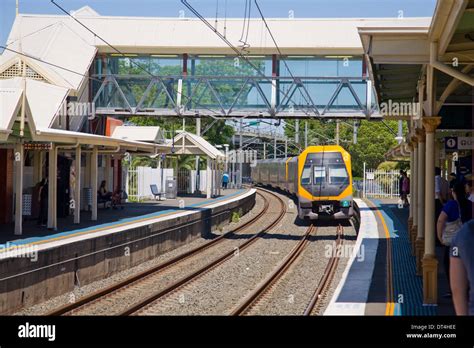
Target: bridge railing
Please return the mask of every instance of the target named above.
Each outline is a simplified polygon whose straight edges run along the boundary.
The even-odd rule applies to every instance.
[[[93,100],[96,114],[103,114],[182,116],[247,117],[266,117],[277,118],[300,117],[351,117],[356,118],[376,116],[371,81],[364,77],[271,77],[249,76],[198,76],[176,75],[160,76],[126,75],[94,75]]]

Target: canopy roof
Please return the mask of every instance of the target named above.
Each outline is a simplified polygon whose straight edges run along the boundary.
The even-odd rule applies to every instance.
[[[0,96],[2,103],[2,107],[0,115],[0,129],[3,135],[0,135],[0,139],[5,141],[11,131],[21,106],[22,96],[26,89],[26,100],[28,123],[33,130],[46,129],[50,126],[59,110],[67,95],[68,89],[32,79],[26,79],[23,83],[22,78],[16,77],[16,78],[0,80]]]
[[[198,18],[169,18],[102,16],[87,6],[71,13],[77,18],[112,45],[127,53],[176,54],[183,53],[198,54],[235,54],[227,45],[207,28]],[[267,22],[275,37],[283,54],[362,54],[363,52],[357,28],[367,26],[373,27],[389,23],[391,26],[400,27],[425,25],[427,18],[333,18],[329,19],[307,18],[268,18]],[[36,15],[22,14],[16,19],[7,43],[17,40],[22,34],[27,35],[59,22],[66,24],[89,44],[98,48],[99,52],[117,53],[69,17],[64,15]],[[266,34],[264,23],[260,18],[251,18],[247,41],[249,54],[278,54],[270,36]],[[226,18],[226,38],[236,46],[242,45],[240,40],[244,19]],[[224,19],[218,19],[218,30],[222,32]]]
[[[32,31],[29,30],[29,22],[20,15],[15,21],[18,31],[18,36],[14,37],[10,36],[7,44],[7,48],[0,57],[0,74],[18,62],[18,58],[25,60],[28,65],[50,83],[77,91],[81,86],[93,60],[97,50],[94,46],[84,40],[75,30],[71,29],[65,21],[53,21],[47,25]],[[12,33],[15,29],[15,24],[12,30]],[[18,52],[22,54],[14,53]]]
[[[214,160],[219,159],[223,159],[225,155],[215,147],[203,138],[194,134],[186,132],[181,132],[175,136],[171,144],[167,143],[170,148],[170,153],[174,154],[183,155],[199,155],[206,156]]]
[[[359,27],[359,32],[365,53],[369,56],[369,69],[371,77],[374,81],[379,103],[390,101],[411,102],[418,99],[417,90],[417,83],[425,73],[426,65],[430,63],[430,42],[438,42],[436,57],[437,61],[453,70],[472,76],[474,72],[473,66],[474,58],[474,0],[438,0],[433,19],[429,22],[425,21],[423,25],[403,28],[391,26],[389,22],[379,26],[371,26]],[[471,102],[473,93],[472,87],[454,79],[446,71],[442,72],[436,67],[438,99],[440,103],[437,113],[444,102],[452,102],[456,103]],[[459,65],[453,64],[455,60]]]
[[[126,139],[145,142],[156,143],[165,143],[165,138],[162,131],[160,127],[156,126],[118,126],[114,128],[112,136],[116,138]]]
[[[33,141],[55,142],[62,144],[84,144],[110,146],[132,149],[139,152],[142,151],[155,153],[159,150],[165,150],[167,147],[160,147],[156,145],[131,139],[124,139],[116,137],[111,137],[51,128],[50,126],[64,101],[68,93],[68,89],[63,87],[52,85],[39,80],[16,78],[0,80],[0,141],[6,141],[13,132],[14,124],[17,119],[20,108],[21,110],[22,97],[26,87],[26,98],[25,119],[27,128]]]

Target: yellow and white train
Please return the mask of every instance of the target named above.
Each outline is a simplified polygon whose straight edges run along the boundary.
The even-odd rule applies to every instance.
[[[255,184],[270,186],[284,190],[292,194],[296,195],[298,203],[298,215],[300,219],[348,219],[354,214],[353,203],[351,155],[340,146],[333,145],[325,146],[309,146],[298,156],[289,158],[265,160],[259,160],[251,172],[252,180]]]

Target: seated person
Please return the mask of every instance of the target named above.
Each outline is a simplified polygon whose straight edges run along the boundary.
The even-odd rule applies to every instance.
[[[101,184],[98,191],[98,196],[99,200],[106,201],[110,201],[114,193],[107,191],[106,185],[106,181],[104,179],[101,183]]]

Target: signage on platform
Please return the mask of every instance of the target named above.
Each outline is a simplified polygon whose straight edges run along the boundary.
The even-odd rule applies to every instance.
[[[449,151],[462,150],[467,150],[474,149],[474,137],[445,137],[445,149]]]

